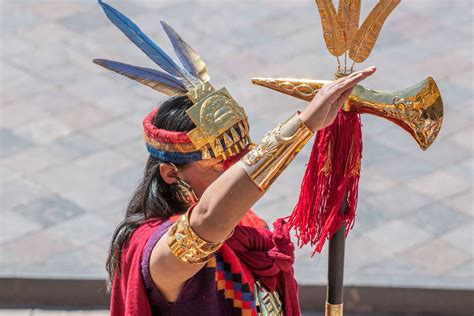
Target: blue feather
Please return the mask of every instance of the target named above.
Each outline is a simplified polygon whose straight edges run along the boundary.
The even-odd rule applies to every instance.
[[[191,88],[200,84],[199,80],[195,78],[185,69],[179,65],[156,44],[147,36],[141,31],[137,25],[117,10],[100,0],[99,3],[103,9],[106,15],[110,20],[116,26],[136,45],[150,58],[164,70],[173,76],[181,78],[187,81],[186,85]]]
[[[203,60],[189,44],[184,41],[174,29],[165,22],[161,20],[161,24],[170,40],[173,46],[175,52],[182,64],[191,74],[205,82],[210,79],[207,73],[206,66]]]
[[[103,67],[137,81],[154,89],[162,92],[168,95],[185,94],[187,91],[186,86],[176,78],[170,75],[160,71],[148,68],[140,67],[114,61],[103,59],[94,59],[93,62]]]

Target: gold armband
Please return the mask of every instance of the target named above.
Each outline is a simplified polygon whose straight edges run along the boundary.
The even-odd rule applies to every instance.
[[[189,223],[190,210],[184,214],[180,216],[178,220],[171,226],[168,232],[168,245],[170,250],[176,257],[185,262],[195,264],[207,262],[225,241],[215,242],[209,242],[201,238],[194,232]]]
[[[242,158],[242,165],[251,178],[260,189],[264,192],[273,182],[294,158],[296,155],[315,133],[311,130],[302,122],[297,113],[295,114],[276,128],[265,135],[260,143]]]

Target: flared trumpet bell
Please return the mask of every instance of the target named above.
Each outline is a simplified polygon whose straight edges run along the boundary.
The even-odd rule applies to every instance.
[[[384,91],[368,89],[358,85],[354,88],[352,93],[348,100],[343,107],[343,110],[361,113],[369,113],[390,120],[410,133],[419,145],[422,150],[426,150],[435,140],[441,128],[443,117],[443,103],[440,92],[433,78],[429,77],[419,83],[403,90],[399,91]],[[324,84],[330,82],[323,80],[291,79],[257,78],[253,78],[252,82],[256,84],[281,92],[306,101],[311,101]]]

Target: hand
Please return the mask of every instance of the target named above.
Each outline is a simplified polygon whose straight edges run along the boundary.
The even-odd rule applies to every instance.
[[[323,85],[319,91],[309,104],[307,108],[300,114],[300,118],[311,130],[316,131],[328,126],[333,123],[337,115],[338,111],[346,100],[350,95],[354,86],[371,75],[377,70],[374,66],[355,72],[347,76]]]

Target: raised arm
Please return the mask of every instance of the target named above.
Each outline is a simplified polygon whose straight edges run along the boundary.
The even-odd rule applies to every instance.
[[[271,163],[280,164],[280,171],[290,162],[294,154],[282,159],[267,157],[262,151],[258,152],[258,145],[257,152],[250,152],[241,163],[237,163],[226,171],[211,184],[203,193],[199,201],[189,216],[189,226],[198,237],[206,241],[218,243],[226,239],[245,214],[259,199],[264,193],[269,184],[278,174],[264,176],[261,171],[268,160],[274,159]],[[295,148],[304,144],[300,138],[308,138],[314,132],[331,124],[334,120],[340,107],[350,94],[353,87],[361,81],[375,72],[375,68],[371,67],[327,84],[320,90],[304,111],[294,116],[276,129],[261,141],[267,147],[280,140],[288,146],[297,146],[292,150],[296,152],[301,148]],[[185,281],[190,278],[203,268],[206,262],[196,263],[187,263],[173,254],[168,244],[170,236],[165,235],[155,246],[150,261],[150,272],[155,283],[165,297],[170,301],[175,301]]]

